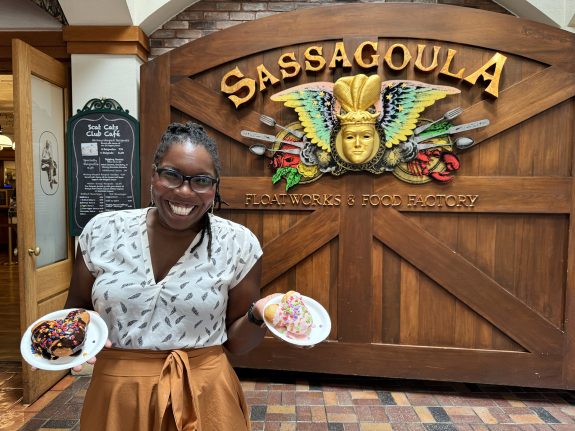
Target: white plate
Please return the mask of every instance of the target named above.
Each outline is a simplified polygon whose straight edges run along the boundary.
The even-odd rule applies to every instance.
[[[264,315],[264,321],[269,330],[277,337],[291,344],[302,346],[310,346],[315,345],[323,341],[329,336],[331,329],[331,321],[327,310],[318,302],[312,298],[302,295],[302,300],[307,307],[313,319],[313,325],[309,335],[304,338],[293,338],[286,335],[285,330],[278,330]],[[273,298],[267,303],[265,308],[273,304],[279,304],[283,296],[278,296]]]
[[[90,317],[90,321],[87,327],[86,336],[86,340],[80,354],[76,356],[59,357],[53,360],[47,359],[32,350],[31,331],[40,321],[47,320],[62,319],[71,311],[76,309],[66,309],[53,312],[46,315],[37,320],[27,328],[22,337],[20,345],[21,354],[27,363],[36,368],[46,370],[60,370],[69,369],[77,365],[82,364],[97,354],[104,346],[108,336],[108,329],[105,323],[98,313],[88,310]]]

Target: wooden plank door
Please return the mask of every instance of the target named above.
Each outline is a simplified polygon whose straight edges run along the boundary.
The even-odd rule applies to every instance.
[[[65,157],[65,126],[68,113],[68,72],[63,64],[21,41],[14,39],[12,44],[13,56],[15,128],[18,207],[18,235],[21,332],[42,315],[62,308],[65,302],[71,274],[73,257],[71,242],[67,227]],[[67,371],[31,371],[30,366],[23,361],[23,373],[24,403],[31,403],[61,379]]]

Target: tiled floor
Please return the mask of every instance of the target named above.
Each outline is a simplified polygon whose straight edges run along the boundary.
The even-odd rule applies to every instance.
[[[9,431],[21,429],[23,425],[31,420],[55,400],[74,382],[75,378],[71,376],[66,377],[32,405],[26,405],[22,404],[22,392],[21,367],[19,362],[0,362],[0,431]]]
[[[474,431],[575,431],[575,392],[568,391],[453,383],[298,374],[286,372],[271,372],[252,370],[237,370],[251,409],[251,418],[254,431]],[[83,376],[68,376],[37,402],[30,406],[21,405],[21,389],[13,388],[19,385],[19,371],[16,364],[10,368],[9,363],[0,363],[0,430],[79,430],[79,416],[89,377]]]

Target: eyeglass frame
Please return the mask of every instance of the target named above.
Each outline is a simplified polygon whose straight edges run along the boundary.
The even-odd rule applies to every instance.
[[[219,178],[215,178],[208,175],[185,175],[176,169],[167,167],[165,168],[159,167],[154,164],[153,167],[159,178],[161,179],[160,173],[167,171],[177,174],[181,177],[181,182],[178,186],[172,187],[161,183],[162,186],[171,189],[176,189],[180,187],[187,181],[190,189],[197,193],[205,193],[209,192],[211,188],[215,185],[219,184]],[[206,178],[212,181],[210,188],[202,191],[195,190],[193,184],[191,180],[195,178]]]

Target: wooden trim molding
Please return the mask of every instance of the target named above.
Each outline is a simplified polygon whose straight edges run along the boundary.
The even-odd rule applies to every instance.
[[[148,37],[145,34],[139,27],[131,26],[65,26],[63,30],[63,36],[64,40],[67,44],[67,52],[70,54],[101,54],[124,55],[137,55],[143,62],[147,62],[149,50],[150,50]]]
[[[42,52],[60,61],[68,61],[70,56],[66,49],[66,44],[63,38],[62,30],[56,31],[0,31],[0,72],[5,73],[12,73],[12,40],[17,39],[21,40],[30,45],[35,47]]]

